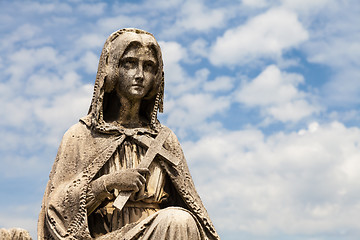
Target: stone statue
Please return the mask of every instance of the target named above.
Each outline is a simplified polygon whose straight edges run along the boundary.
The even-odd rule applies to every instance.
[[[13,228],[7,229],[1,228],[0,231],[0,239],[3,240],[32,240],[32,239],[28,231],[20,228]]]
[[[156,113],[163,111],[164,82],[163,65],[160,47],[151,33],[136,29],[122,29],[110,35],[105,43],[100,58],[91,106],[87,115],[65,133],[58,151],[45,192],[38,223],[38,239],[45,239],[165,239],[220,239],[196,191],[179,143],[174,133],[158,121]]]

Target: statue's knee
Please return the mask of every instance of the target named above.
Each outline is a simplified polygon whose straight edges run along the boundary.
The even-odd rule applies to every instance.
[[[166,208],[168,209],[164,209],[160,215],[159,213],[159,217],[163,220],[166,221],[172,225],[196,225],[196,223],[192,215],[187,211],[183,209],[179,208]]]

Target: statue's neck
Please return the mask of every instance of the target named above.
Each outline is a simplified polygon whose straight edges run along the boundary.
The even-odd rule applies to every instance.
[[[122,97],[120,97],[120,111],[117,119],[116,120],[117,123],[124,126],[133,127],[138,127],[142,126],[142,120],[140,116],[140,109],[141,99],[130,99]]]

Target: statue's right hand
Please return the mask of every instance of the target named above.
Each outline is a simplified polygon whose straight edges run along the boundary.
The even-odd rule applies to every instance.
[[[109,191],[114,190],[112,189],[117,189],[121,191],[129,191],[136,192],[140,190],[143,185],[146,181],[146,177],[145,179],[146,174],[149,174],[149,170],[146,168],[136,168],[134,169],[128,169],[120,170],[116,172],[108,174],[105,181],[106,187]]]

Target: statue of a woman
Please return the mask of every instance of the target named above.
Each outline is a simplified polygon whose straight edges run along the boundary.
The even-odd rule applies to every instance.
[[[162,110],[164,90],[163,64],[160,48],[152,34],[138,29],[122,29],[112,34],[106,41],[101,55],[91,104],[88,115],[82,119],[65,133],[58,151],[45,192],[38,224],[38,239],[166,239],[219,239],[208,215],[196,191],[180,146],[176,136],[166,127],[160,124],[157,118],[157,112]],[[129,197],[124,206],[118,206],[113,202],[123,193],[129,193]]]

